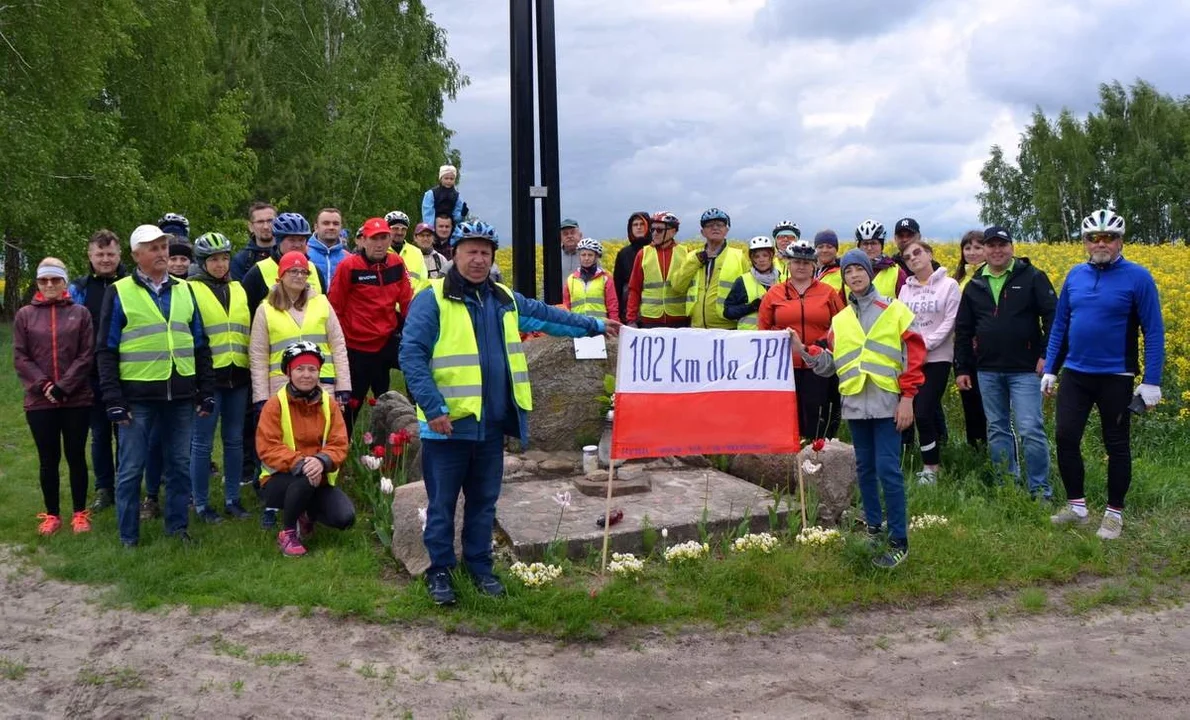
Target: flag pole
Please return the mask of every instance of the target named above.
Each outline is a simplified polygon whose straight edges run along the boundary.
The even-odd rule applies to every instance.
[[[797,474],[799,501],[801,512],[802,530],[808,528],[807,521],[807,517],[805,499],[805,492],[802,465],[802,461],[799,450],[796,461],[797,465]]]
[[[614,470],[615,465],[614,460],[609,452],[609,462],[604,520],[602,550],[601,575],[605,574],[608,563],[608,556],[610,532],[610,519],[612,502]],[[613,415],[613,423],[616,421]]]

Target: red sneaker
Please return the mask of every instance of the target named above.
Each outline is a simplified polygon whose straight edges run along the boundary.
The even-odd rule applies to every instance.
[[[45,513],[41,513],[36,516],[41,522],[38,528],[39,534],[46,536],[51,535],[58,531],[62,524],[59,516]]]
[[[74,512],[72,519],[72,529],[75,534],[83,533],[91,531],[90,514],[88,510]]]
[[[290,557],[299,557],[307,553],[306,548],[303,546],[298,538],[295,530],[282,530],[278,535],[278,544],[283,554]]]

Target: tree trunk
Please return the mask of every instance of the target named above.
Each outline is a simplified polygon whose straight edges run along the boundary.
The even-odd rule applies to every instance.
[[[20,240],[14,238],[6,228],[4,236],[4,270],[5,284],[2,310],[0,312],[5,320],[11,320],[19,308],[21,291],[21,263]]]

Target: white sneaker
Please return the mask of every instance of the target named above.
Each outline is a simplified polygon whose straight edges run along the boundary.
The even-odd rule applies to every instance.
[[[1120,538],[1123,523],[1121,518],[1111,513],[1105,513],[1101,525],[1096,534],[1100,538],[1106,540],[1114,540]]]
[[[1069,505],[1065,505],[1057,514],[1050,516],[1051,523],[1054,525],[1063,525],[1072,524],[1080,526],[1085,526],[1089,524],[1090,520],[1089,514],[1078,515]]]
[[[934,485],[937,481],[937,472],[932,470],[924,469],[922,471],[918,472],[916,477],[918,485]]]

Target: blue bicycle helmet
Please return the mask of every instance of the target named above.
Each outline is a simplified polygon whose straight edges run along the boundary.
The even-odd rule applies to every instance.
[[[279,238],[295,235],[303,235],[308,236],[312,234],[311,226],[303,216],[297,213],[282,213],[276,217],[272,226],[274,237]]]
[[[723,210],[716,208],[710,208],[703,213],[700,218],[700,227],[704,226],[710,222],[715,221],[724,221],[729,227],[731,224],[730,216]]]
[[[459,242],[469,239],[485,239],[491,242],[493,246],[493,250],[498,249],[498,234],[492,226],[481,220],[464,222],[458,226],[458,233],[452,236],[450,241],[451,247],[455,247]]]

